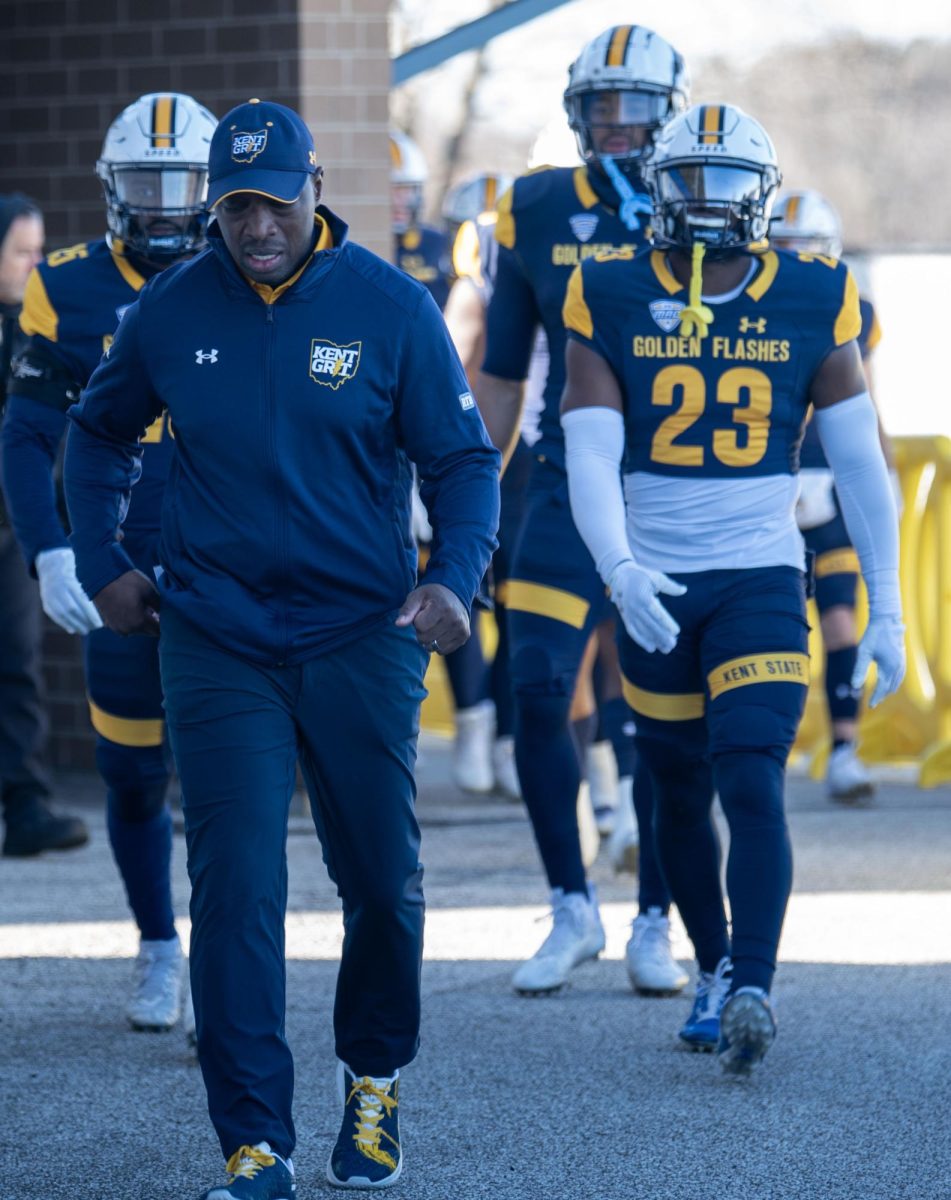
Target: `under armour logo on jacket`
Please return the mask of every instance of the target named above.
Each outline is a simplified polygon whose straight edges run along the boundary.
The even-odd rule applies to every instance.
[[[206,352],[200,349],[196,351],[196,363],[201,366],[203,362],[217,363],[218,359],[218,352],[216,348]]]

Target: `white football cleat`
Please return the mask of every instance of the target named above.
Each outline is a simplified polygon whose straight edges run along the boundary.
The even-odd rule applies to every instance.
[[[141,941],[140,948],[135,964],[135,986],[133,995],[126,1009],[126,1015],[133,1029],[139,1031],[167,1031],[175,1026],[181,1014],[184,979],[184,957],[178,936],[167,941]]]
[[[874,791],[874,785],[865,766],[858,757],[853,744],[846,743],[832,750],[829,760],[826,775],[827,792],[830,799],[845,803],[852,802],[871,796]]]
[[[522,995],[537,995],[556,992],[566,983],[571,970],[584,961],[597,958],[605,946],[605,936],[598,910],[595,889],[589,884],[587,897],[580,893],[565,893],[559,888],[552,891],[553,928],[536,954],[517,969],[512,980],[514,989]]]
[[[452,777],[455,784],[464,791],[479,793],[490,793],[495,785],[491,758],[494,732],[495,714],[494,704],[490,701],[484,701],[467,709],[457,710],[455,717],[456,730],[452,756]]]
[[[674,958],[670,947],[670,922],[659,907],[651,907],[644,913],[639,914],[633,923],[632,935],[627,944],[625,956],[628,975],[632,986],[639,993],[649,995],[675,995],[683,989],[688,981],[688,974]]]
[[[515,749],[514,736],[504,735],[495,739],[492,750],[492,765],[496,790],[512,801],[520,801],[522,796],[515,758]]]
[[[616,873],[637,874],[639,862],[639,833],[633,801],[633,777],[625,776],[620,779],[618,785],[618,805],[615,823],[608,842],[609,858]]]
[[[618,775],[616,758],[610,741],[603,740],[587,746],[585,762],[585,772],[590,786],[592,803],[599,832],[603,836],[607,836],[613,831],[618,805]]]
[[[593,865],[600,849],[600,836],[591,799],[590,788],[587,780],[582,780],[579,786],[576,807],[576,812],[582,861],[586,870]]]

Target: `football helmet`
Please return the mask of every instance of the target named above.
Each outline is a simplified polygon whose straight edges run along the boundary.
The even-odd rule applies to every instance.
[[[161,267],[203,249],[208,216],[205,206],[209,146],[217,118],[190,96],[174,93],[150,93],[131,103],[109,126],[96,168],[105,193],[110,245]]]
[[[442,206],[442,216],[449,226],[456,229],[466,221],[474,221],[484,213],[494,212],[499,198],[512,184],[512,177],[497,172],[485,172],[470,177],[456,184],[447,191]]]
[[[612,26],[586,45],[569,69],[569,80],[563,100],[583,161],[594,166],[607,156],[625,173],[637,174],[660,127],[688,106],[689,82],[683,59],[667,41],[646,27],[635,25]],[[634,126],[647,131],[645,144],[634,146],[630,131]]]
[[[840,217],[834,207],[820,192],[813,190],[787,191],[780,198],[771,218],[770,227],[771,240],[776,246],[796,251],[819,254],[839,258],[842,253],[842,238]]]
[[[708,252],[746,247],[762,241],[767,235],[772,204],[781,181],[775,148],[762,126],[740,109],[729,105],[698,105],[672,120],[657,134],[652,155],[645,165],[644,177],[653,205],[652,238],[656,245],[687,248],[699,242]]]
[[[420,148],[408,135],[398,130],[391,130],[389,135],[391,160],[391,198],[393,231],[398,234],[404,233],[418,223],[423,204],[423,190],[428,177],[427,164]]]

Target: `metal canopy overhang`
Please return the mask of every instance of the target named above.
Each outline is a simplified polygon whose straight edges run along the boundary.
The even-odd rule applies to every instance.
[[[512,0],[502,7],[455,29],[429,42],[413,48],[392,61],[392,86],[396,87],[462,53],[480,48],[496,37],[561,6],[571,0]]]

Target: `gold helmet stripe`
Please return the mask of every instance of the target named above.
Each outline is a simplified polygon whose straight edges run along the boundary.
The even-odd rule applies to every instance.
[[[484,211],[492,211],[496,208],[497,194],[497,177],[493,175],[487,175],[485,183],[484,206]]]
[[[390,137],[389,141],[390,151],[391,167],[396,169],[402,166],[402,156],[400,146],[394,138]]]
[[[790,196],[787,202],[785,214],[785,221],[791,224],[796,220],[801,197],[795,194]]]
[[[175,99],[172,95],[160,95],[153,101],[152,116],[152,135],[151,140],[154,148],[172,148],[174,141],[174,121]]]
[[[708,145],[722,144],[723,114],[723,106],[715,105],[708,105],[703,108],[701,120],[701,127],[702,133],[701,144]]]
[[[634,28],[631,24],[626,26],[619,26],[614,29],[609,45],[606,60],[606,66],[611,67],[623,66],[630,41]]]

